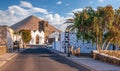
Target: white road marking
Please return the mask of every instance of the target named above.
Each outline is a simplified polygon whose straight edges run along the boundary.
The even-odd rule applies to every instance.
[[[3,61],[0,65],[0,67],[4,65],[6,62],[7,61]]]

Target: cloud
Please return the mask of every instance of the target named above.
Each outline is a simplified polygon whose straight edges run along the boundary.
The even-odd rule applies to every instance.
[[[58,28],[64,31],[63,24],[65,22],[65,18],[56,13],[57,14],[49,14],[44,17],[44,19],[48,21],[50,24],[54,25]]]
[[[32,7],[32,4],[28,2],[24,1],[21,1],[21,2],[20,6],[30,8]]]
[[[98,0],[99,2],[103,2],[105,0]]]
[[[72,10],[71,13],[67,13],[70,14],[74,12],[84,11],[83,10],[84,8],[79,8]],[[98,9],[94,8],[92,9],[96,11]]]
[[[31,8],[29,11],[29,12],[34,13],[35,13],[39,12],[44,14],[48,14],[48,11],[46,9],[34,7],[35,8]]]
[[[39,13],[44,15],[48,14],[48,11],[46,9],[35,7],[33,7],[31,3],[25,1],[21,1],[19,5],[15,5],[9,6],[7,10],[0,10],[0,25],[8,25],[9,26],[16,23],[17,22],[18,22],[28,16],[32,15],[39,14]]]
[[[82,11],[83,9],[84,8],[80,8],[72,10],[72,12]]]
[[[31,15],[36,15],[38,16],[36,17],[41,18],[48,21],[51,25],[55,26],[63,31],[64,31],[64,30],[66,26],[67,25],[62,24],[64,23],[66,18],[63,17],[56,13],[57,14],[54,14],[50,12],[49,12],[45,9],[32,6],[32,4],[28,2],[22,1],[21,1],[19,5],[15,5],[9,6],[7,10],[0,10],[0,25],[8,25],[9,26],[14,24],[27,17]],[[40,13],[40,16],[37,15],[39,15]]]
[[[69,16],[71,16],[75,15],[71,12],[66,14]]]
[[[54,25],[57,24],[58,25],[63,24],[64,20],[64,17],[62,17],[58,14],[57,13],[55,14],[49,14],[45,16],[46,21],[47,20]]]
[[[47,10],[42,8],[34,7],[33,7],[31,3],[24,1],[19,2],[21,3],[20,6],[24,8],[25,6],[25,8],[29,8],[29,12],[33,13],[38,12],[40,12],[44,14],[48,14]]]
[[[25,9],[19,6],[14,5],[9,7],[8,6],[8,10],[11,14],[15,15],[13,14],[20,15],[28,15],[29,14],[28,10]]]
[[[62,1],[58,1],[59,2],[55,3],[59,5],[62,4]]]
[[[16,15],[15,16],[14,11],[10,11],[8,10],[6,11],[0,10],[0,14],[1,12],[0,17],[0,25],[8,25],[8,26],[13,24],[14,23],[18,22],[20,20],[25,17],[27,16],[22,16]]]

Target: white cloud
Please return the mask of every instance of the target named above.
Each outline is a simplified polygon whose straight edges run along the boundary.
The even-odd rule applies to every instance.
[[[50,14],[46,15],[44,19],[48,20],[49,22],[50,23],[54,25],[58,25],[63,24],[63,23],[65,19],[65,18],[60,16],[60,15],[56,13],[57,14]]]
[[[0,10],[0,14],[1,12],[0,17],[0,25],[8,25],[8,26],[13,24],[14,23],[18,22],[20,20],[25,17],[27,16],[23,16],[15,15],[13,10],[13,12],[12,12],[8,10],[6,11]]]
[[[14,16],[14,14],[21,15],[25,15],[29,14],[28,10],[25,9],[19,6],[14,5],[9,7],[8,6],[8,11],[12,13]]]
[[[0,10],[0,25],[11,25],[16,23],[17,22],[18,22],[24,18],[30,15],[32,15],[37,13],[44,14],[42,15],[48,14],[48,11],[45,9],[31,6],[33,5],[28,2],[22,1],[21,1],[19,5],[13,5],[8,7],[8,10]]]
[[[99,2],[103,2],[105,0],[98,0]]]
[[[46,10],[46,9],[35,7],[31,6],[33,5],[28,2],[22,1],[19,5],[15,5],[9,6],[7,10],[0,10],[0,25],[8,25],[9,26],[14,24],[18,22],[26,17],[30,16],[31,15],[39,14],[39,13],[44,15],[40,15],[40,17],[38,16],[40,18],[48,21],[51,25],[55,26],[60,29],[64,31],[64,30],[66,26],[67,25],[62,24],[64,23],[66,18],[63,17],[56,13],[56,14],[51,13]]]
[[[39,12],[44,14],[48,14],[47,10],[42,8],[34,7],[33,7],[31,3],[25,1],[21,1],[21,2],[20,6],[24,8],[24,7],[27,8],[25,7],[29,8],[29,12],[34,13]]]
[[[69,17],[73,17],[74,15],[74,13],[70,12],[71,13],[67,13],[68,18]]]
[[[44,19],[48,21],[50,24],[55,25],[55,26],[63,31],[64,31],[65,28],[62,27],[65,27],[63,23],[65,22],[65,18],[60,16],[60,15],[56,13],[57,14],[49,14],[44,17]]]
[[[82,8],[77,8],[79,9],[74,9],[72,12],[82,11],[84,9]]]
[[[32,7],[32,4],[28,2],[24,1],[21,1],[21,2],[20,6],[30,8]]]
[[[62,4],[62,1],[58,1],[59,2],[55,3],[59,5]]]
[[[83,11],[84,8],[79,8],[72,10],[71,13],[67,13],[70,14],[73,12],[76,12]],[[96,11],[98,9],[94,8],[92,9]]]
[[[29,10],[29,11],[33,13],[39,12],[44,14],[48,14],[48,11],[45,9],[34,7]]]

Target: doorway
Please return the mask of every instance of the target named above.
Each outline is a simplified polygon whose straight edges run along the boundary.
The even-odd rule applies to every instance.
[[[39,37],[40,36],[36,35],[36,44],[39,44]]]

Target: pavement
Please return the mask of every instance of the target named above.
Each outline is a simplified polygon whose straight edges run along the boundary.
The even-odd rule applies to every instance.
[[[69,57],[67,57],[67,54],[61,52],[50,48],[47,49],[50,50],[50,51],[55,53],[66,58],[75,63],[90,70],[91,71],[120,71],[120,66],[118,66],[107,63],[100,61],[92,59],[94,58],[86,57],[77,57],[72,55]]]
[[[20,51],[15,50],[11,51],[13,52],[7,53],[0,55],[0,67],[6,63],[6,61],[7,61],[13,58],[14,57],[20,52],[24,51],[26,49],[21,48]]]

